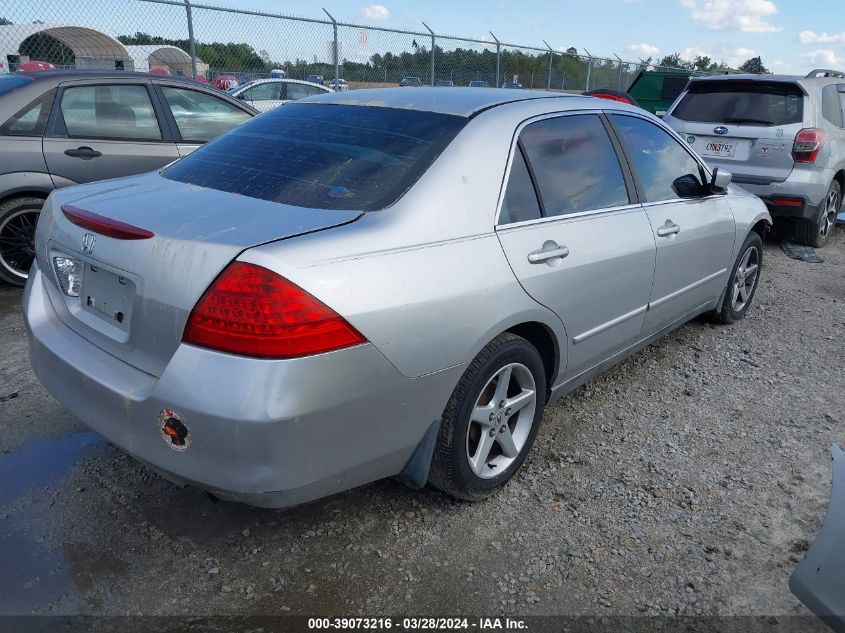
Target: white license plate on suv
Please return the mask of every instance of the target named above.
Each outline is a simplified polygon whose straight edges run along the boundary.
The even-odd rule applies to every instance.
[[[733,158],[737,149],[738,141],[734,139],[706,139],[700,150],[702,156],[707,157]]]

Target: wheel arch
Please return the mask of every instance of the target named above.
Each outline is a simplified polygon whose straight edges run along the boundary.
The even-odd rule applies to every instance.
[[[0,175],[0,204],[4,203],[13,198],[31,196],[46,199],[55,188],[52,178],[49,174],[38,172],[13,172]]]
[[[845,169],[839,169],[834,175],[833,180],[839,183],[841,192],[845,194]]]
[[[761,239],[765,239],[766,235],[771,228],[773,224],[767,219],[760,219],[751,227],[751,231],[758,233],[760,235]]]
[[[14,192],[6,192],[0,199],[0,205],[12,200],[19,198],[33,197],[45,200],[45,202],[50,192],[48,191],[33,190],[27,189],[22,189]]]
[[[553,331],[546,324],[536,321],[526,321],[510,327],[504,331],[524,338],[535,347],[540,355],[544,366],[546,377],[546,391],[545,398],[548,402],[552,384],[559,371],[560,363],[560,345]]]

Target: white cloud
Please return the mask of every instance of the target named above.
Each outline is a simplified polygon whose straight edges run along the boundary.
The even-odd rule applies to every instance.
[[[712,52],[706,50],[699,47],[689,47],[684,49],[679,52],[681,59],[689,61],[693,61],[698,57],[709,57],[712,59],[714,56]]]
[[[386,6],[379,4],[374,4],[361,8],[358,12],[358,18],[363,20],[374,21],[386,21],[390,19],[390,12]]]
[[[716,62],[725,62],[729,67],[736,68],[747,60],[758,55],[757,51],[751,48],[739,46],[720,45],[710,48],[704,48],[695,46],[686,48],[680,51],[679,54],[682,59],[688,61],[693,61],[698,57],[707,57]]]
[[[693,19],[702,23],[711,30],[720,31],[737,31],[759,33],[781,32],[782,28],[769,23],[770,18],[777,14],[778,10],[774,2],[770,0],[679,0],[680,4],[689,9]]]
[[[828,49],[822,49],[803,54],[800,58],[816,66],[835,67],[845,65],[845,55],[839,56],[835,51]]]
[[[845,32],[837,34],[829,34],[825,32],[821,33],[816,33],[812,31],[802,31],[799,35],[799,40],[801,44],[841,44],[845,43]]]
[[[638,44],[633,44],[626,47],[626,50],[634,55],[641,58],[654,57],[659,54],[659,48],[653,45],[645,43],[640,43]]]
[[[766,62],[766,66],[775,74],[796,74],[796,70],[794,65],[790,62],[786,62],[781,60],[775,60],[771,62]]]

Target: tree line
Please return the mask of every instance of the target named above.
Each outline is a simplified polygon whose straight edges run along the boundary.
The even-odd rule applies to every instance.
[[[589,69],[592,85],[612,85],[623,80],[617,61],[593,58],[592,64],[573,47],[555,53],[505,48],[501,50],[500,64],[501,76],[509,80],[514,76],[523,83],[536,76],[538,85],[544,85],[549,69],[549,56],[552,55],[551,71],[554,87],[583,86]],[[196,56],[213,70],[243,73],[266,74],[276,68],[283,68],[293,77],[304,77],[310,74],[334,75],[334,67],[330,62],[302,59],[276,60],[265,50],[258,50],[246,43],[201,42],[195,41]],[[427,80],[431,66],[431,50],[413,39],[409,50],[398,53],[389,52],[372,54],[365,62],[346,59],[339,62],[341,76],[349,80],[368,81],[396,81],[403,75],[415,75]],[[490,80],[495,78],[496,54],[492,47],[480,49],[459,47],[448,50],[436,45],[434,51],[435,79],[451,79],[459,83],[476,79]],[[627,79],[641,68],[652,65],[706,72],[717,72],[730,70],[725,62],[718,62],[707,56],[698,56],[691,60],[683,59],[679,53],[673,53],[656,61],[651,58],[623,66],[622,73]],[[67,46],[43,34],[34,34],[22,44],[20,52],[32,58],[57,64],[70,65],[74,63],[73,53]],[[120,35],[116,38],[124,45],[171,45],[187,51],[191,48],[188,40],[161,37],[138,31],[132,35]],[[759,56],[745,61],[737,70],[754,73],[768,73]],[[4,18],[0,18],[0,24],[11,24]]]

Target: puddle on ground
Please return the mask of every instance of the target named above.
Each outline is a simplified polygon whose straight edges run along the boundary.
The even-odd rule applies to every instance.
[[[85,457],[106,446],[105,440],[98,434],[90,432],[72,434],[55,439],[36,441],[21,447],[4,456],[0,456],[0,506],[6,505],[35,488],[46,486],[54,482],[69,470],[80,458]]]
[[[0,521],[0,574],[0,615],[27,615],[34,612],[62,615],[73,615],[87,613],[87,605],[74,581],[62,550],[57,550],[36,539],[26,527],[22,525],[14,514]]]
[[[85,613],[88,606],[80,593],[89,590],[95,579],[103,575],[122,571],[123,561],[88,552],[79,544],[67,543],[60,547],[54,547],[34,531],[26,517],[26,510],[18,511],[11,507],[15,501],[38,489],[55,484],[81,459],[94,454],[106,446],[105,440],[97,433],[77,433],[55,439],[32,442],[0,458],[0,571],[0,615],[24,615],[34,611],[66,615]]]

